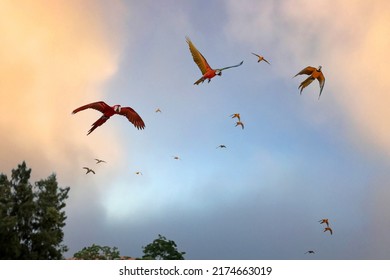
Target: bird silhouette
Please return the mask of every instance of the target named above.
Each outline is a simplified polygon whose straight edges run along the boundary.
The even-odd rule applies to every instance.
[[[94,159],[96,160],[96,164],[101,163],[106,163],[106,161],[99,159]]]
[[[308,66],[302,70],[297,74],[295,76],[305,74],[310,76],[302,82],[298,88],[299,89],[300,87],[300,94],[301,94],[303,89],[307,87],[313,80],[317,79],[319,82],[320,89],[319,98],[320,98],[325,82],[325,78],[322,71],[321,72],[322,66],[319,66],[318,69],[315,68],[311,66]]]
[[[87,167],[84,167],[82,168],[87,170],[86,173],[87,174],[93,172],[91,173],[95,174],[95,171]]]
[[[160,112],[161,113],[160,107],[159,109],[158,107],[155,111],[156,113]]]
[[[136,171],[138,172],[135,172],[136,175],[143,175],[142,172]]]
[[[305,253],[306,254],[314,254],[316,253],[312,250],[310,250]]]
[[[239,122],[240,120],[240,114],[239,113],[235,113],[231,115],[230,114],[231,118],[237,118]]]
[[[99,111],[103,114],[96,122],[92,124],[92,128],[88,132],[87,136],[92,132],[98,127],[105,123],[112,115],[118,114],[124,116],[138,129],[144,129],[145,125],[142,119],[135,110],[129,107],[122,107],[119,105],[110,106],[106,104],[106,103],[102,101],[91,103],[78,108],[73,111],[72,114],[75,114],[80,111],[91,108]]]
[[[200,69],[203,76],[194,83],[196,85],[202,83],[207,79],[209,83],[213,77],[214,78],[217,75],[221,76],[222,75],[222,71],[230,68],[237,67],[243,64],[243,61],[236,65],[226,67],[219,69],[215,69],[211,68],[207,61],[204,57],[197,49],[188,36],[187,38],[186,36],[186,42],[187,42],[194,61]]]
[[[328,219],[322,219],[318,222],[320,222],[320,224],[326,223],[327,227],[329,227],[329,223]]]
[[[235,124],[236,128],[237,126],[241,126],[243,130],[244,128],[244,124],[240,121],[236,122],[236,126]]]
[[[254,53],[251,53],[254,55],[258,57],[258,63],[262,61],[264,61],[270,65],[270,64],[264,57]]]
[[[177,156],[173,156],[173,157],[175,160],[179,160],[182,159]]]
[[[333,230],[329,227],[326,227],[323,232],[329,231],[331,235],[333,234]]]
[[[216,147],[217,148],[226,148],[226,146],[222,144]]]

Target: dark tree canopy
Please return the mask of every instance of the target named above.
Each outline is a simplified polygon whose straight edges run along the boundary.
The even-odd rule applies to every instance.
[[[145,247],[143,247],[143,251],[144,255],[141,259],[163,260],[184,260],[184,256],[185,252],[180,252],[177,250],[177,246],[175,242],[171,240],[167,240],[166,237],[163,236],[159,234],[157,239],[156,239],[150,244],[149,244]]]
[[[74,258],[81,260],[109,260],[120,259],[120,252],[119,252],[117,247],[102,246],[94,244],[93,245],[89,247],[85,247],[80,251],[74,254]]]
[[[12,170],[11,179],[8,179],[6,175],[0,173],[0,259],[63,259],[63,253],[67,251],[67,247],[62,244],[64,235],[62,229],[65,225],[66,216],[63,210],[65,206],[65,201],[68,197],[69,187],[59,189],[55,174],[52,174],[46,179],[37,182],[33,185],[29,182],[31,169],[27,169],[26,163],[24,162],[16,169]]]

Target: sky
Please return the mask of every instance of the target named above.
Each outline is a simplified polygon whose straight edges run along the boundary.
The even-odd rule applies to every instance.
[[[60,187],[71,187],[65,210],[67,216],[64,243],[70,250],[64,255],[69,258],[78,251],[93,244],[118,248],[122,256],[142,257],[142,248],[161,235],[176,242],[179,251],[185,251],[185,259],[389,259],[390,245],[390,171],[390,81],[385,74],[390,60],[390,2],[354,0],[328,1],[289,0],[205,1],[114,1],[41,0],[37,1],[3,1],[0,16],[2,43],[0,47],[0,78],[1,116],[0,172],[8,175],[24,160],[32,171],[32,183],[55,173]],[[95,101],[103,101],[110,105],[130,106],[144,119],[145,130],[138,130],[122,116],[114,116],[87,137],[90,126],[102,113],[88,109],[72,116],[73,109]],[[184,39],[188,36],[214,69],[244,62],[242,66],[224,71],[222,75],[200,85],[192,84],[202,76]],[[320,100],[318,82],[314,81],[300,95],[298,86],[307,76],[292,77],[308,65],[322,68],[326,81]],[[328,217],[334,235],[329,234],[318,221]],[[238,112],[246,128],[235,127],[236,120],[229,116]],[[258,62],[252,52],[263,55],[270,63]],[[84,165],[94,169],[96,174],[85,174]],[[106,163],[95,164],[95,158],[104,159]],[[313,249],[315,254],[304,254]]]

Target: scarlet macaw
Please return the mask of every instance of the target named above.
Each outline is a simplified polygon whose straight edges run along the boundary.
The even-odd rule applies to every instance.
[[[235,123],[237,124],[234,126],[238,127],[236,126],[241,126],[243,130],[244,128],[244,126],[243,122],[239,121]]]
[[[330,227],[326,227],[323,232],[330,231],[331,236],[333,233],[332,229]]]
[[[302,70],[297,74],[293,77],[295,77],[302,74],[310,75],[307,79],[302,82],[298,88],[299,89],[300,87],[300,94],[301,94],[303,89],[309,85],[313,80],[317,79],[319,82],[320,87],[320,91],[319,98],[320,98],[325,82],[325,78],[321,70],[322,68],[322,66],[318,66],[320,67],[317,69],[313,67],[309,66],[308,66]]]
[[[240,121],[240,114],[239,113],[235,113],[231,115],[229,115],[233,118],[238,118],[238,121]]]
[[[138,129],[144,129],[145,125],[142,119],[135,110],[129,107],[122,107],[119,105],[110,106],[106,104],[106,103],[102,101],[91,103],[78,108],[73,111],[72,114],[75,114],[80,111],[91,108],[99,111],[103,113],[103,114],[96,122],[92,124],[92,128],[88,132],[87,136],[92,132],[98,127],[105,123],[109,118],[115,114],[123,115]]]
[[[318,222],[320,222],[320,224],[326,223],[326,224],[329,228],[329,223],[328,219],[322,219]]]
[[[106,163],[106,161],[99,159],[94,159],[96,160],[96,164],[101,163]]]
[[[94,175],[95,173],[95,171],[87,167],[84,167],[82,168],[87,170],[86,174],[90,173],[91,171]]]
[[[258,57],[258,63],[262,61],[262,60],[269,64],[270,66],[270,64],[264,57],[254,53],[251,53],[254,55]]]
[[[186,42],[188,43],[190,51],[193,57],[194,62],[197,64],[201,71],[203,76],[193,84],[197,85],[200,83],[202,83],[207,79],[209,83],[211,79],[217,75],[221,76],[222,75],[222,71],[233,67],[237,67],[243,64],[243,61],[236,65],[222,68],[220,69],[212,69],[203,55],[199,52],[191,41],[189,37],[186,37]]]

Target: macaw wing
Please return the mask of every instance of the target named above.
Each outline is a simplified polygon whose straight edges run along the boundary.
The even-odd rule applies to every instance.
[[[307,75],[311,75],[315,70],[316,72],[316,68],[309,66],[308,66],[302,70],[293,77],[297,77],[295,76],[305,74]]]
[[[76,109],[71,113],[74,114],[75,114],[80,111],[91,108],[99,111],[103,113],[104,113],[107,108],[110,108],[110,106],[106,104],[106,103],[102,101],[98,101],[98,102],[91,103],[80,107]]]
[[[197,49],[191,41],[189,37],[186,37],[186,42],[188,43],[190,51],[192,55],[194,61],[197,65],[203,74],[205,74],[209,68],[210,70],[211,68],[207,61],[204,57]]]
[[[141,117],[140,117],[136,111],[129,107],[121,107],[119,114],[124,116],[138,129],[143,129],[145,126],[144,122]]]
[[[321,72],[319,76],[318,75],[317,79],[319,82],[320,87],[320,91],[319,98],[320,98],[325,82],[325,78],[322,72]]]
[[[217,69],[221,71],[231,68],[240,66],[244,63],[243,62],[242,60],[239,64],[231,66],[226,67],[219,69]]]

